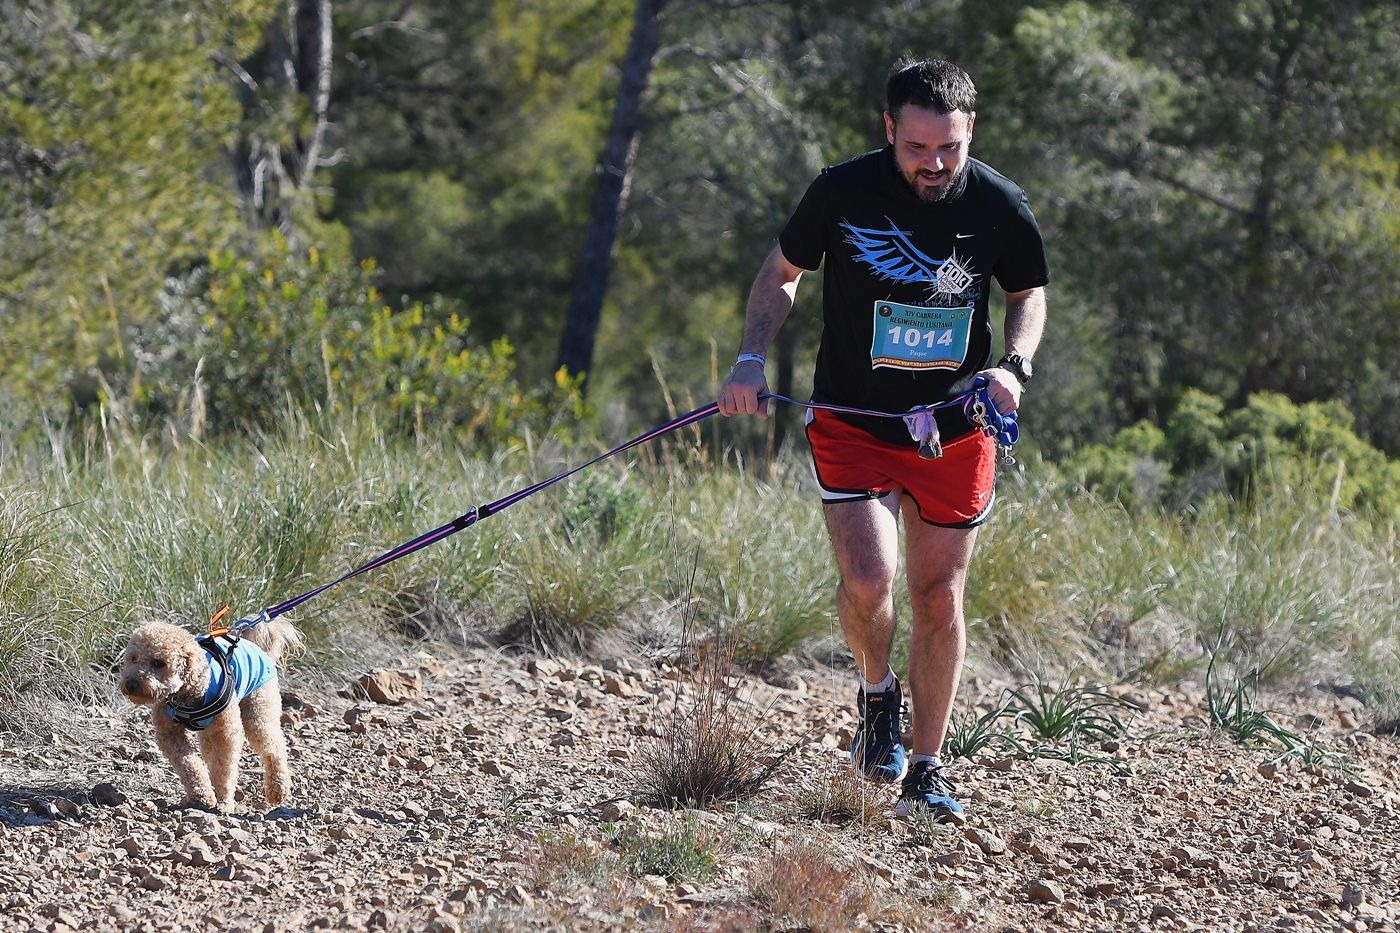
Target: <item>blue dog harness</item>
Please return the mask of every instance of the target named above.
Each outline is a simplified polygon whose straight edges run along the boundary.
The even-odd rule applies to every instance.
[[[271,658],[256,644],[230,635],[200,636],[197,641],[204,650],[211,670],[210,684],[199,706],[181,707],[167,701],[164,714],[189,730],[202,731],[232,703],[239,702],[276,677],[276,668]]]

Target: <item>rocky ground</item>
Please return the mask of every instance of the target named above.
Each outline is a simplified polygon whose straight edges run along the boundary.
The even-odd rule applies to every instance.
[[[1257,698],[1323,747],[1343,755],[1349,770],[1272,761],[1277,752],[1243,747],[1198,726],[1204,696],[1190,683],[1172,691],[1114,688],[1136,706],[1129,737],[1097,742],[1085,752],[1103,760],[1078,764],[988,750],[953,771],[972,818],[961,828],[892,819],[893,793],[848,780],[842,750],[853,726],[850,679],[824,668],[746,680],[724,708],[756,717],[755,741],[777,770],[754,798],[701,811],[654,808],[638,795],[637,771],[672,730],[701,720],[709,694],[663,663],[634,658],[597,664],[524,658],[483,651],[446,660],[417,656],[381,678],[381,703],[291,673],[283,685],[297,794],[294,809],[262,813],[256,758],[245,756],[241,813],[212,813],[175,806],[178,785],[158,755],[144,713],[120,706],[68,710],[50,743],[0,748],[0,930],[603,929],[1396,930],[1400,915],[1400,742],[1370,733],[1357,701],[1319,690]],[[964,708],[994,708],[1006,684],[971,676],[964,682]]]

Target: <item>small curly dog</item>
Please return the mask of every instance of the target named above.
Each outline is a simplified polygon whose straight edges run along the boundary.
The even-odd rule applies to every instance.
[[[288,621],[272,620],[256,625],[238,639],[226,635],[197,637],[175,625],[157,622],[143,624],[132,634],[124,652],[118,687],[136,705],[149,705],[158,746],[183,784],[187,804],[196,804],[232,811],[244,736],[263,761],[264,799],[269,808],[281,807],[290,797],[290,776],[286,744],[281,728],[281,699],[276,672],[288,650],[302,646],[302,637]],[[199,750],[194,746],[192,732],[199,732]]]

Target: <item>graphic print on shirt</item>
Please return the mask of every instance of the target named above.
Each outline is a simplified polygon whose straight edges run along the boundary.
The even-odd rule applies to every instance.
[[[871,366],[912,370],[957,369],[966,358],[971,324],[980,291],[972,264],[953,250],[946,259],[936,260],[915,246],[910,235],[887,218],[889,229],[857,227],[844,220],[839,226],[846,232],[845,240],[855,248],[855,258],[869,267],[876,277],[901,284],[922,283],[928,287],[929,298],[916,304],[885,299],[874,301]]]

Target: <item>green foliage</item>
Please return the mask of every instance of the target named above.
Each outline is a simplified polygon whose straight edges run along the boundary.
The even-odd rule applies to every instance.
[[[688,815],[685,819],[674,822],[659,833],[649,833],[634,821],[612,828],[609,842],[616,847],[628,872],[635,876],[656,875],[675,882],[704,883],[717,875],[717,846],[709,833],[700,831],[694,818]]]
[[[1283,749],[1280,758],[1298,757],[1305,764],[1349,769],[1344,758],[1321,748],[1298,733],[1282,725],[1266,712],[1257,709],[1243,680],[1236,676],[1232,686],[1221,685],[1216,670],[1216,651],[1212,649],[1206,679],[1207,724],[1209,729],[1222,732],[1238,743],[1247,747],[1274,746]]]
[[[1163,431],[1144,421],[1116,433],[1107,443],[1087,446],[1077,454],[1070,466],[1088,489],[1130,505],[1152,507],[1164,504],[1195,508],[1210,494],[1223,490],[1238,501],[1249,501],[1261,489],[1285,489],[1332,506],[1393,520],[1400,517],[1400,465],[1356,435],[1351,411],[1340,401],[1296,404],[1276,393],[1257,393],[1240,409],[1227,411],[1223,400],[1195,390],[1187,390]]]
[[[642,514],[642,496],[638,490],[627,485],[625,478],[614,478],[600,471],[587,475],[570,486],[565,499],[563,514],[565,538],[574,546],[588,546],[587,535],[593,544],[605,544],[632,526]]]
[[[999,747],[1004,750],[1025,753],[1027,749],[1007,726],[999,725],[1009,716],[1009,704],[1005,704],[978,717],[968,714],[954,714],[945,742],[944,749],[949,759],[963,758],[971,760],[984,750],[990,751]]]
[[[206,265],[171,287],[158,325],[138,331],[131,340],[145,366],[131,388],[135,401],[154,414],[175,413],[194,403],[213,430],[268,426],[280,410],[310,404],[323,411],[366,410],[385,416],[389,427],[422,436],[428,424],[453,426],[464,439],[499,444],[531,432],[544,435],[561,429],[584,413],[576,381],[560,376],[548,389],[523,390],[514,379],[513,349],[502,339],[483,347],[471,346],[467,320],[449,306],[414,302],[397,313],[385,304],[374,284],[375,264],[338,262],[314,249],[296,252],[275,238],[253,255],[214,254]]]
[[[18,730],[30,725],[31,701],[54,695],[82,692],[81,645],[73,643],[74,634],[81,630],[80,620],[63,606],[59,596],[60,568],[54,546],[54,515],[45,513],[33,491],[17,494],[0,490],[0,731]]]
[[[1006,707],[1015,723],[1025,726],[1035,739],[1051,743],[1094,741],[1121,738],[1129,731],[1119,714],[1134,709],[1131,704],[1102,690],[1088,687],[1073,687],[1051,688],[1038,678],[1029,685],[1009,690]]]
[[[0,237],[0,315],[7,337],[0,347],[0,386],[38,415],[64,416],[70,392],[81,404],[92,399],[97,373],[121,371],[126,363],[122,328],[154,317],[161,281],[238,238],[242,223],[226,155],[240,119],[230,77],[215,60],[244,54],[277,5],[266,0],[191,4],[179,14],[158,0],[115,6],[89,0],[5,8],[0,41],[0,160],[17,171],[0,170],[0,227],[24,234]]]

